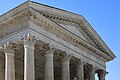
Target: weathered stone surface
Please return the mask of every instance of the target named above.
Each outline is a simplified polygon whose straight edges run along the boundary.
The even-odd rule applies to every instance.
[[[32,1],[28,1],[14,9],[1,16],[0,17],[0,47],[1,45],[0,54],[0,80],[5,80],[4,76],[8,76],[5,73],[5,66],[8,65],[13,68],[11,69],[14,73],[14,68],[15,70],[15,76],[10,79],[11,80],[43,80],[67,80],[74,79],[83,80],[94,79],[94,75],[97,73],[100,80],[105,80],[106,62],[112,60],[116,57],[115,56],[112,52],[101,39],[98,35],[94,30],[82,16],[78,15],[62,10],[51,7],[33,2]],[[4,44],[8,42],[10,42],[16,44],[16,47],[14,47],[14,53],[15,57],[11,57],[10,62],[5,64],[4,60],[6,59],[3,47],[3,43]],[[76,64],[76,60],[80,61],[79,60],[84,62],[84,66],[81,62]],[[51,49],[50,45],[54,45],[54,51],[52,50]],[[10,45],[5,47],[7,47],[11,49]],[[66,56],[68,55],[73,55],[71,56]],[[92,68],[95,67],[95,69]],[[23,36],[26,35],[28,36]],[[15,64],[15,69],[14,67]]]

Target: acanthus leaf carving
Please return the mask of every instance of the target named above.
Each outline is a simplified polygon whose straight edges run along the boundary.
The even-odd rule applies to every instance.
[[[27,45],[34,46],[34,45],[36,41],[36,40],[35,36],[33,36],[29,33],[25,35],[19,40],[23,42],[23,44]]]
[[[16,45],[14,43],[8,42],[1,47],[0,48],[1,49],[3,49],[5,53],[13,53],[15,48],[16,48]]]

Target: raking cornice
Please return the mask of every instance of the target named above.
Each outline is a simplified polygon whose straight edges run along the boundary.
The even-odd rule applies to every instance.
[[[85,37],[91,42],[91,46],[92,46],[98,50],[100,51],[100,55],[102,51],[103,54],[108,55],[112,58],[110,59],[108,59],[108,61],[113,59],[115,56],[112,52],[102,40],[97,34],[94,30],[85,19],[85,18],[79,15],[69,12],[59,9],[48,6],[41,4],[36,3],[31,1],[27,2],[26,2],[17,7],[6,13],[0,16],[0,25],[4,26],[3,25],[2,23],[7,22],[5,21],[13,22],[11,21],[10,21],[12,17],[13,17],[23,11],[28,8],[34,9],[34,12],[35,10],[38,14],[39,13],[52,21],[57,22],[67,23],[67,24],[71,25],[75,25],[78,29],[81,33],[82,32]],[[80,43],[81,41],[79,43],[79,41],[75,39],[71,39],[77,42],[78,43],[82,44],[84,43]],[[50,25],[51,24],[47,25],[50,26]],[[63,13],[62,15],[60,14]],[[94,49],[93,51],[95,52]],[[47,24],[46,22],[45,24]],[[44,9],[41,9],[42,8]],[[67,14],[69,15],[66,15]],[[72,16],[69,16],[70,15]]]

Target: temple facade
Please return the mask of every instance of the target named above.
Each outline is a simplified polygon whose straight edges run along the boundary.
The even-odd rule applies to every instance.
[[[24,3],[11,10],[0,16],[0,80],[95,80],[95,75],[97,74],[98,79],[101,80],[105,80],[105,77],[107,73],[106,68],[106,62],[108,62],[114,59],[116,57],[113,53],[91,26],[83,16],[76,14],[63,10],[49,6],[38,3],[32,1],[28,1]]]

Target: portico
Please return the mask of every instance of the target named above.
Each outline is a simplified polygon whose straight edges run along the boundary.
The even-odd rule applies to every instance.
[[[1,59],[0,67],[0,71],[3,71],[3,73],[0,73],[0,77],[3,77],[0,80],[95,80],[95,74],[99,74],[98,75],[99,80],[105,80],[106,70],[106,62],[112,60],[116,57],[115,56],[112,52],[102,40],[84,18],[84,17],[54,8],[30,1],[24,3],[0,17],[0,54],[0,61]],[[2,76],[5,75],[5,77]]]
[[[59,80],[72,80],[72,79],[74,80],[75,78],[79,80],[95,80],[95,75],[96,71],[99,73],[98,74],[99,80],[103,80],[105,79],[105,75],[104,70],[102,70],[96,69],[96,70],[95,72],[94,66],[89,64],[89,66],[87,62],[83,62],[82,59],[75,58],[74,55],[70,54],[67,53],[62,51],[63,53],[56,48],[52,46],[51,48],[48,44],[44,44],[43,46],[42,44],[42,48],[41,45],[39,45],[41,48],[38,49],[42,49],[39,51],[42,51],[44,56],[41,56],[45,58],[44,61],[44,77],[42,77],[46,80],[54,80],[55,75],[54,72],[55,65],[54,64],[54,56],[59,57],[59,59],[61,62],[59,68],[61,68],[61,69],[60,73],[61,72],[60,76],[61,74],[61,79]],[[33,44],[33,42],[30,42],[28,46],[28,42],[27,44],[23,44],[24,48],[24,54],[23,52],[24,60],[23,58],[24,62],[23,60],[24,66],[23,68],[24,72],[24,80],[33,80],[33,79],[35,80],[35,68],[36,66],[36,69],[38,64],[35,64],[34,57],[35,59],[34,54],[35,54],[34,52],[35,48]],[[13,51],[14,49],[15,51],[16,47],[13,47],[13,44],[9,42],[5,44],[3,48],[4,48],[5,54],[5,80],[11,80],[9,79],[13,80],[13,79],[15,80],[15,75],[18,75],[15,72],[15,65],[17,68],[17,65],[15,63],[15,53]],[[73,62],[74,62],[76,67],[75,69],[73,67],[73,71],[74,70],[76,71],[73,73],[72,71],[70,74],[70,62],[72,63]],[[28,39],[24,38],[28,41],[34,40],[29,38],[31,37],[28,35],[27,34],[28,38],[27,36]],[[16,57],[16,63],[17,61],[17,60],[21,61],[18,59]],[[90,75],[87,77],[83,75],[85,75]],[[6,52],[6,50],[9,50],[9,52]],[[58,53],[55,54],[56,50]],[[71,60],[73,61],[71,62],[70,60]],[[36,71],[37,74],[37,69]],[[12,51],[10,51],[11,49]]]

